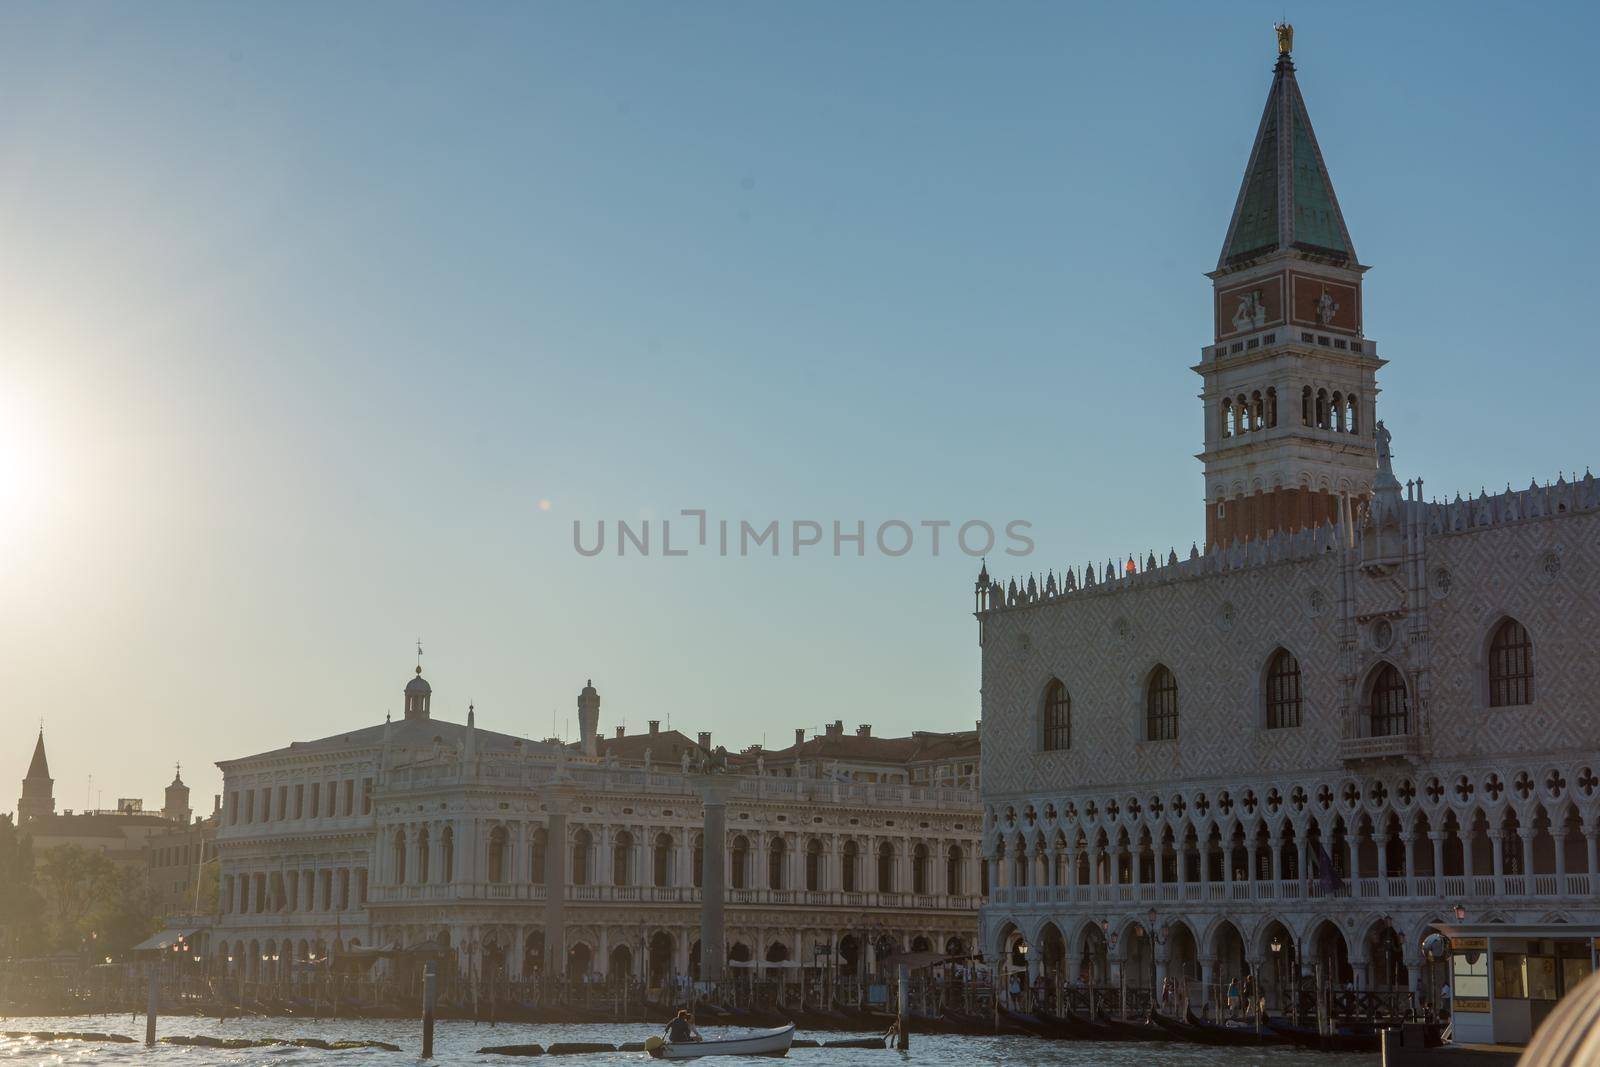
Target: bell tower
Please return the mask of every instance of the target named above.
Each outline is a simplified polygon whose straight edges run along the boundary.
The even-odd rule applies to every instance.
[[[35,819],[46,818],[54,814],[53,780],[50,776],[41,726],[27,774],[22,783],[22,794],[17,803],[18,824],[22,824]]]
[[[1359,263],[1295,77],[1291,26],[1280,25],[1273,78],[1216,269],[1208,274],[1214,285],[1214,337],[1193,369],[1203,378],[1205,491],[1207,544],[1222,546],[1337,520],[1341,496],[1358,501],[1371,495],[1378,460],[1375,439],[1376,372],[1384,363],[1362,325],[1362,279],[1367,267]]]

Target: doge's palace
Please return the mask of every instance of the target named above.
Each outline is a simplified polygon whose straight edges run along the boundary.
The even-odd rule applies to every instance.
[[[984,852],[993,889],[982,916],[985,952],[1055,979],[1157,988],[1168,978],[1198,983],[1195,1002],[1247,973],[1278,1003],[1293,976],[1317,970],[1342,989],[1425,992],[1420,944],[1433,929],[1502,936],[1497,956],[1549,975],[1551,999],[1592,969],[1590,940],[1600,919],[1600,488],[1590,474],[1469,499],[1429,500],[1420,479],[1398,480],[1389,430],[1377,417],[1378,346],[1364,331],[1359,263],[1286,51],[1280,56],[1213,281],[1215,330],[1193,370],[1201,377],[1207,546],[997,581],[983,570],[975,588],[983,677]],[[1458,1036],[1490,1004],[1538,998],[1499,969],[1469,996],[1458,981]]]

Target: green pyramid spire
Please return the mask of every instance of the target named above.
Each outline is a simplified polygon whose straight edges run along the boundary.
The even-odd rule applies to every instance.
[[[1297,250],[1342,264],[1356,262],[1356,256],[1295,77],[1295,68],[1287,52],[1280,55],[1217,268],[1224,269],[1282,250]]]

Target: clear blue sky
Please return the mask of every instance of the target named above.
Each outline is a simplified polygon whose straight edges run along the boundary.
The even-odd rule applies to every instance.
[[[1274,4],[12,4],[0,10],[0,745],[0,787],[14,789],[42,714],[61,806],[82,806],[87,788],[156,799],[177,758],[204,803],[218,786],[213,761],[380,720],[398,704],[420,634],[438,714],[539,737],[568,722],[586,677],[601,689],[604,725],[658,718],[738,746],[840,718],[885,732],[970,726],[978,711],[972,562],[964,557],[581,559],[571,549],[571,521],[662,516],[693,506],[730,518],[1031,520],[1038,568],[1189,544],[1202,530],[1197,352],[1208,339],[1209,282],[1271,74]],[[1367,277],[1365,325],[1389,359],[1378,409],[1393,431],[1397,468],[1439,493],[1518,485],[1600,460],[1592,325],[1596,152],[1595,8],[1457,4],[1292,6],[1300,81]]]

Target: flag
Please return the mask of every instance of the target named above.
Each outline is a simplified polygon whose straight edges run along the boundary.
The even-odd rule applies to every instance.
[[[1324,895],[1333,895],[1340,891],[1344,884],[1335,871],[1333,861],[1324,848],[1320,841],[1315,841],[1313,845],[1319,873],[1318,882],[1324,891]]]

